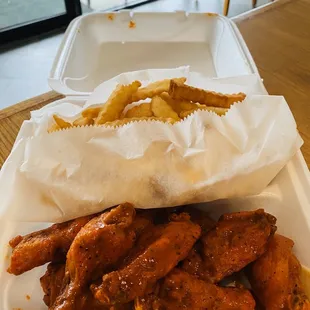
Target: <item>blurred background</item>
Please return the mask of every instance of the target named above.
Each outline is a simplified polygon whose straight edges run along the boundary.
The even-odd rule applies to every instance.
[[[49,31],[58,28],[67,24],[76,16],[96,10],[108,11],[109,10],[132,9],[150,11],[172,11],[176,10],[195,11],[205,11],[218,13],[222,13],[224,4],[227,0],[80,0],[0,0],[0,35],[1,43],[27,37],[40,32]],[[231,0],[228,16],[231,17],[242,13],[252,9],[252,0]],[[271,0],[258,0],[256,7],[267,3]],[[18,37],[17,32],[19,28],[19,33],[23,33],[23,37]],[[32,25],[35,25],[39,27],[28,28]],[[5,33],[9,33],[10,35],[5,37]],[[28,32],[21,30],[26,28]]]
[[[181,10],[199,12],[213,12],[222,14],[225,4],[230,3],[227,14],[229,18],[253,9],[253,0],[143,0],[43,0],[0,0],[0,109],[34,96],[41,94],[50,90],[47,80],[54,58],[66,27],[77,16],[97,10],[106,11],[115,11],[123,9],[130,9],[138,11],[170,11]],[[257,0],[256,7],[266,4],[272,0]]]

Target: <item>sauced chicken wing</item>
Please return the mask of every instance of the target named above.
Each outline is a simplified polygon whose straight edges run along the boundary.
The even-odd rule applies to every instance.
[[[189,206],[184,208],[184,212],[187,212],[190,216],[191,221],[197,224],[201,227],[202,231],[202,236],[204,235],[216,226],[216,222],[209,217],[207,213],[199,209],[192,207]]]
[[[203,279],[207,278],[204,272],[204,263],[203,259],[201,255],[201,243],[198,241],[197,243],[192,249],[189,254],[183,261],[181,266],[182,270],[186,271],[186,272],[199,278]]]
[[[129,250],[133,246],[135,239],[135,232],[131,225],[135,215],[135,211],[132,205],[127,203],[118,206],[110,211],[99,216],[93,219],[86,224],[75,238],[67,254],[66,270],[64,282],[64,289],[53,305],[50,309],[56,310],[74,309],[82,294],[85,287],[95,278],[101,275],[118,262],[120,258],[124,257]]]
[[[40,282],[42,287],[45,294],[43,299],[46,305],[49,306],[53,305],[56,299],[60,295],[65,273],[65,263],[50,263],[47,267],[46,273],[40,278]],[[102,305],[96,300],[94,298],[89,290],[84,290],[77,307],[80,310],[90,310],[109,309],[111,308]],[[145,231],[145,229],[151,225],[151,221],[148,217],[140,216],[136,216],[132,225],[132,227],[138,236]],[[119,309],[128,308],[128,305],[118,305],[114,308]]]
[[[189,254],[182,263],[182,269],[189,273],[198,277],[204,278],[204,271],[203,260],[201,255],[202,249],[202,244],[200,240],[199,240],[192,249]],[[200,226],[202,231],[202,236],[203,236],[216,226],[216,222],[209,217],[207,213],[195,208],[191,207],[186,207],[184,210],[190,214],[191,221],[192,221]]]
[[[143,253],[147,248],[149,246],[158,238],[159,238],[162,233],[163,229],[163,225],[152,225],[152,224],[147,227],[147,231],[144,232],[138,239],[134,247],[130,250],[128,255],[123,261],[120,265],[118,269],[120,269],[124,268]]]
[[[214,283],[218,282],[225,277],[240,270],[263,254],[267,248],[268,242],[273,235],[276,229],[275,224],[276,218],[266,213],[261,209],[254,211],[248,211],[226,214],[221,216],[215,228],[202,237],[204,274],[201,278]]]
[[[132,260],[132,262],[122,269],[115,271],[103,276],[102,285],[92,285],[91,289],[95,297],[102,303],[108,305],[112,305],[118,303],[126,303],[138,296],[142,296],[154,286],[157,280],[163,277],[178,264],[178,262],[185,258],[200,235],[201,231],[200,227],[187,219],[178,221],[171,222],[162,226],[162,230],[159,235],[145,250]]]
[[[286,237],[279,235],[275,235],[271,240],[265,253],[249,267],[249,278],[253,291],[266,309],[271,310],[281,309],[288,310],[303,310],[310,309],[310,302],[302,288],[300,276],[301,265],[295,256],[292,252],[294,242]]]
[[[141,210],[141,208],[136,214],[144,216],[153,220],[154,224],[158,225],[161,224],[167,224],[169,221],[170,216],[175,213],[179,213],[183,212],[184,207],[180,206],[180,207],[159,208],[149,209],[145,209]]]
[[[153,225],[152,219],[149,217],[142,214],[137,214],[132,224],[132,228],[135,232],[137,237],[138,237],[142,234],[146,233]]]
[[[41,277],[40,282],[45,295],[43,299],[47,306],[51,306],[55,301],[57,297],[61,292],[61,287],[64,279],[65,273],[65,264],[56,264],[52,263],[48,265],[46,273]],[[74,306],[74,310],[131,310],[134,306],[131,304],[127,304],[117,305],[113,307],[108,307],[103,305],[97,300],[93,296],[87,287],[83,292]]]
[[[182,263],[182,269],[189,273],[198,277],[204,278],[204,271],[203,260],[201,256],[202,249],[202,245],[200,240],[198,240],[192,249],[189,254]],[[209,217],[207,213],[195,208],[191,207],[185,207],[184,209],[190,216],[191,221],[197,224],[201,227],[202,235],[203,236],[216,226],[216,222]]]
[[[176,268],[166,276],[160,287],[158,296],[151,294],[135,299],[135,310],[155,310],[159,309],[164,310],[168,309],[171,310],[183,309],[202,310],[208,309],[219,310],[254,310],[255,306],[255,302],[249,291],[245,289],[233,288],[223,288],[210,283],[207,283],[179,269]]]
[[[65,264],[63,263],[51,263],[47,266],[47,270],[46,272],[40,279],[40,283],[44,293],[45,294],[43,298],[44,303],[49,307],[50,306],[54,303],[59,294],[60,294],[65,274]]]
[[[51,261],[65,261],[65,256],[73,240],[84,225],[92,219],[95,215],[78,218],[77,219],[59,224],[55,224],[48,228],[27,235],[23,237],[22,236],[18,236],[12,239],[9,243],[13,250],[11,258],[11,263],[8,269],[8,272],[16,275],[19,275],[36,267]]]

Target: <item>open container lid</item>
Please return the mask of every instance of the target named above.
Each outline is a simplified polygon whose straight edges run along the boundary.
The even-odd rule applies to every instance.
[[[65,34],[56,56],[49,78],[49,84],[51,88],[59,93],[69,96],[88,96],[94,88],[104,81],[124,72],[153,68],[173,68],[186,65],[190,66],[192,71],[200,72],[209,77],[223,77],[258,74],[257,69],[247,48],[238,30],[228,18],[212,13],[189,13],[182,11],[165,13],[121,11],[114,13],[93,13],[82,16],[72,21]]]

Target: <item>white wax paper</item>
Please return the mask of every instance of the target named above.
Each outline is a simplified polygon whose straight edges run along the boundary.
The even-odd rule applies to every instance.
[[[147,70],[125,73],[101,84],[88,99],[84,106],[64,102],[60,104],[54,103],[32,113],[31,120],[24,122],[11,154],[0,172],[1,215],[13,220],[30,221],[59,222],[99,211],[126,201],[133,203],[137,208],[148,208],[165,207],[256,194],[263,190],[302,145],[302,141],[296,129],[296,124],[284,98],[280,96],[255,95],[263,92],[258,76],[251,76],[212,80],[194,72],[190,72],[188,67],[166,70]],[[118,83],[129,83],[134,80],[142,80],[144,84],[158,79],[187,76],[187,84],[225,93],[245,92],[248,96],[244,102],[234,104],[224,117],[205,111],[196,112],[183,121],[172,125],[154,121],[134,122],[118,128],[92,127],[73,128],[48,134],[47,129],[52,122],[51,115],[56,113],[69,120],[76,118],[82,109],[90,105],[104,102]]]

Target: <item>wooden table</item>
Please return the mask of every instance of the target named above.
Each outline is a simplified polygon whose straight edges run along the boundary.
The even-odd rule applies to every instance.
[[[10,152],[20,128],[23,121],[30,118],[30,111],[33,110],[38,109],[56,100],[63,98],[63,96],[53,91],[41,95],[14,105],[0,111],[0,169],[8,156]]]
[[[310,0],[280,0],[268,6],[242,16],[235,20],[252,54],[269,93],[273,94],[284,95],[289,104],[297,122],[299,130],[305,142],[302,150],[309,168],[310,164],[310,49]],[[54,92],[50,92],[0,111],[0,168],[8,156],[17,134],[22,121],[29,118],[29,112],[63,97]]]
[[[261,9],[244,15],[234,19],[251,53],[263,79],[268,92],[272,95],[284,95],[296,120],[300,134],[304,140],[302,151],[309,168],[310,166],[310,0],[279,0]]]

